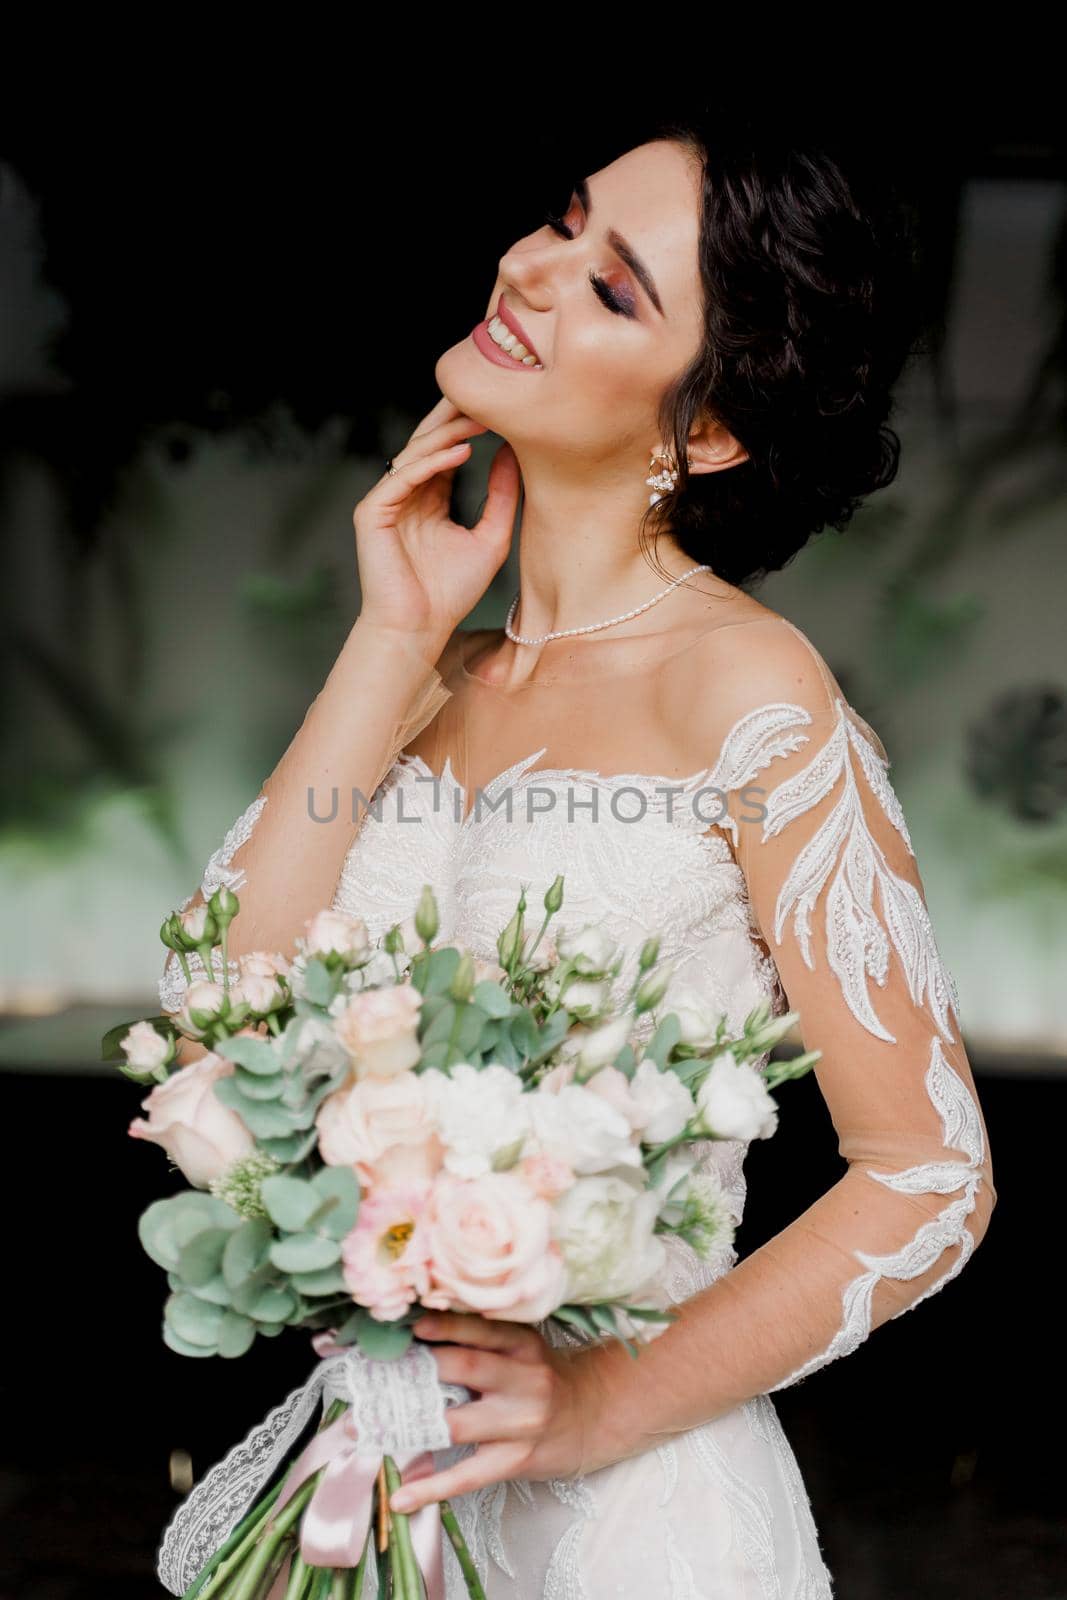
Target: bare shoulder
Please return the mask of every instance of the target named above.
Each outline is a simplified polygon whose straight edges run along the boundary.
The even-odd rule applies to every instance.
[[[759,713],[770,712],[803,720],[831,716],[842,693],[823,655],[806,633],[785,617],[756,603],[733,621],[709,628],[668,662],[661,710],[681,759],[696,768],[710,750],[719,750],[732,733],[759,726]]]

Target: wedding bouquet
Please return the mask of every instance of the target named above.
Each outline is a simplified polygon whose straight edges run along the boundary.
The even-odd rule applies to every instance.
[[[413,915],[373,942],[362,919],[325,909],[310,921],[291,961],[274,952],[228,957],[228,932],[240,905],[230,888],[166,920],[160,934],[188,979],[180,1011],[112,1029],[103,1048],[129,1078],[152,1087],[130,1135],[159,1144],[192,1187],[150,1205],[138,1223],[144,1250],[168,1273],[162,1337],[180,1355],[235,1357],[288,1326],[310,1329],[320,1364],[312,1380],[198,1485],[174,1518],[160,1548],[160,1578],[188,1600],[263,1600],[289,1560],[285,1600],[338,1600],[381,1592],[405,1600],[442,1595],[442,1533],[447,1534],[473,1597],[483,1592],[451,1506],[445,1500],[404,1517],[387,1504],[399,1481],[433,1469],[433,1450],[450,1447],[445,1407],[471,1397],[464,1387],[438,1382],[431,1350],[411,1328],[426,1308],[567,1327],[573,1339],[619,1338],[633,1356],[673,1318],[656,1283],[672,1233],[703,1256],[732,1241],[732,1219],[714,1176],[696,1171],[695,1140],[768,1138],[778,1123],[772,1088],[812,1067],[819,1053],[758,1064],[798,1018],[758,1007],[735,1039],[689,1000],[665,1010],[671,973],[653,936],[641,947],[624,1008],[611,1001],[624,956],[596,925],[547,932],[563,901],[561,876],[546,894],[540,930],[527,934],[524,891],[489,963],[454,945],[438,944],[437,901],[427,884]],[[297,1455],[291,1448],[322,1403],[322,1425]],[[194,1041],[205,1053],[179,1066],[180,1041]]]

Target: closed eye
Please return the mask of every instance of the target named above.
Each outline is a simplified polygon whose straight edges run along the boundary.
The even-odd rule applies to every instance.
[[[603,278],[591,269],[589,273],[589,281],[598,297],[612,312],[632,318],[636,318],[636,309],[632,301],[617,294]],[[574,239],[574,233],[564,218],[549,211],[543,220],[558,234],[567,239]]]

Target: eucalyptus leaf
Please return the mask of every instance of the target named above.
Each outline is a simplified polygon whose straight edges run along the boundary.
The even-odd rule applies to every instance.
[[[340,1166],[327,1166],[313,1176],[309,1185],[323,1201],[332,1202],[329,1211],[319,1207],[312,1221],[331,1237],[340,1241],[355,1227],[359,1210],[360,1196],[359,1182],[351,1168]]]
[[[300,1179],[285,1175],[267,1177],[260,1185],[260,1197],[272,1220],[281,1228],[294,1234],[302,1231],[321,1204],[321,1195],[311,1184]]]
[[[225,1247],[232,1234],[230,1230],[218,1228],[206,1228],[196,1234],[182,1247],[179,1257],[177,1271],[184,1283],[194,1286],[206,1284],[219,1273]]]
[[[243,1315],[251,1316],[254,1307],[265,1289],[277,1283],[277,1273],[269,1259],[263,1266],[231,1291],[231,1300],[233,1309]]]
[[[190,1294],[180,1293],[169,1297],[165,1304],[164,1313],[166,1321],[180,1339],[192,1345],[216,1346],[223,1315],[222,1309]]]
[[[203,1358],[218,1355],[217,1345],[197,1345],[180,1338],[169,1323],[164,1322],[162,1333],[164,1343],[171,1349],[180,1355]]]
[[[413,1334],[410,1324],[382,1322],[372,1317],[368,1313],[358,1326],[357,1340],[363,1353],[373,1359],[388,1360],[395,1359],[402,1355],[412,1342]]]
[[[303,977],[303,987],[306,998],[316,1006],[325,1007],[334,997],[337,990],[337,980],[321,960],[314,958],[307,961]]]
[[[334,1265],[341,1257],[341,1246],[339,1241],[304,1232],[274,1242],[270,1248],[270,1259],[274,1266],[284,1272],[308,1272]]]
[[[234,1289],[243,1283],[265,1263],[273,1233],[270,1223],[264,1218],[247,1219],[229,1237],[222,1258],[222,1271],[228,1285]]]
[[[220,1325],[218,1341],[218,1353],[222,1358],[236,1358],[246,1353],[254,1341],[256,1334],[255,1324],[249,1319],[231,1310],[226,1312]]]
[[[508,1015],[512,1006],[510,998],[498,983],[490,979],[483,979],[475,985],[472,998],[480,1009],[490,1018],[502,1018]]]
[[[312,1272],[300,1273],[293,1273],[290,1280],[293,1286],[301,1295],[308,1296],[334,1295],[346,1292],[347,1287],[341,1266],[336,1265]]]
[[[234,1036],[220,1042],[216,1047],[216,1053],[226,1059],[232,1061],[254,1075],[270,1076],[279,1072],[280,1068],[279,1056],[269,1042],[245,1036]]]
[[[511,1020],[509,1026],[510,1036],[516,1048],[524,1059],[536,1059],[542,1044],[542,1036],[531,1014],[525,1010],[520,1010]]]
[[[296,1129],[292,1134],[279,1138],[262,1138],[258,1141],[261,1150],[286,1164],[294,1164],[303,1160],[317,1144],[318,1130],[313,1126],[309,1131]]]
[[[258,1076],[238,1066],[232,1076],[246,1099],[256,1101],[268,1101],[277,1099],[281,1096],[285,1086],[285,1078],[280,1072],[267,1076]]]
[[[195,1286],[188,1286],[188,1292],[198,1298],[219,1306],[228,1307],[232,1298],[232,1292],[220,1272],[205,1283]]]
[[[666,1066],[670,1053],[681,1038],[681,1026],[678,1017],[673,1013],[669,1013],[661,1019],[645,1048],[645,1055],[652,1058],[661,1069]]]
[[[236,1112],[255,1138],[280,1137],[287,1135],[293,1131],[292,1117],[274,1101],[254,1102],[245,1097],[233,1075],[219,1080],[212,1086],[216,1097],[225,1105]]]
[[[264,1289],[251,1307],[250,1315],[257,1321],[285,1323],[297,1308],[297,1298],[289,1290],[279,1287],[269,1287]]]
[[[460,952],[453,947],[446,947],[429,952],[426,961],[421,966],[419,987],[424,995],[441,994],[449,988],[461,959]]]

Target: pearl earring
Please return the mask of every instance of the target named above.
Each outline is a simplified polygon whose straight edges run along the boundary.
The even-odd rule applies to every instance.
[[[649,498],[649,504],[654,506],[662,497],[661,491],[673,492],[677,483],[679,471],[672,457],[668,455],[660,456],[653,454],[650,461],[649,474],[645,481],[654,491]],[[657,474],[653,470],[657,461],[665,462],[665,469]]]

